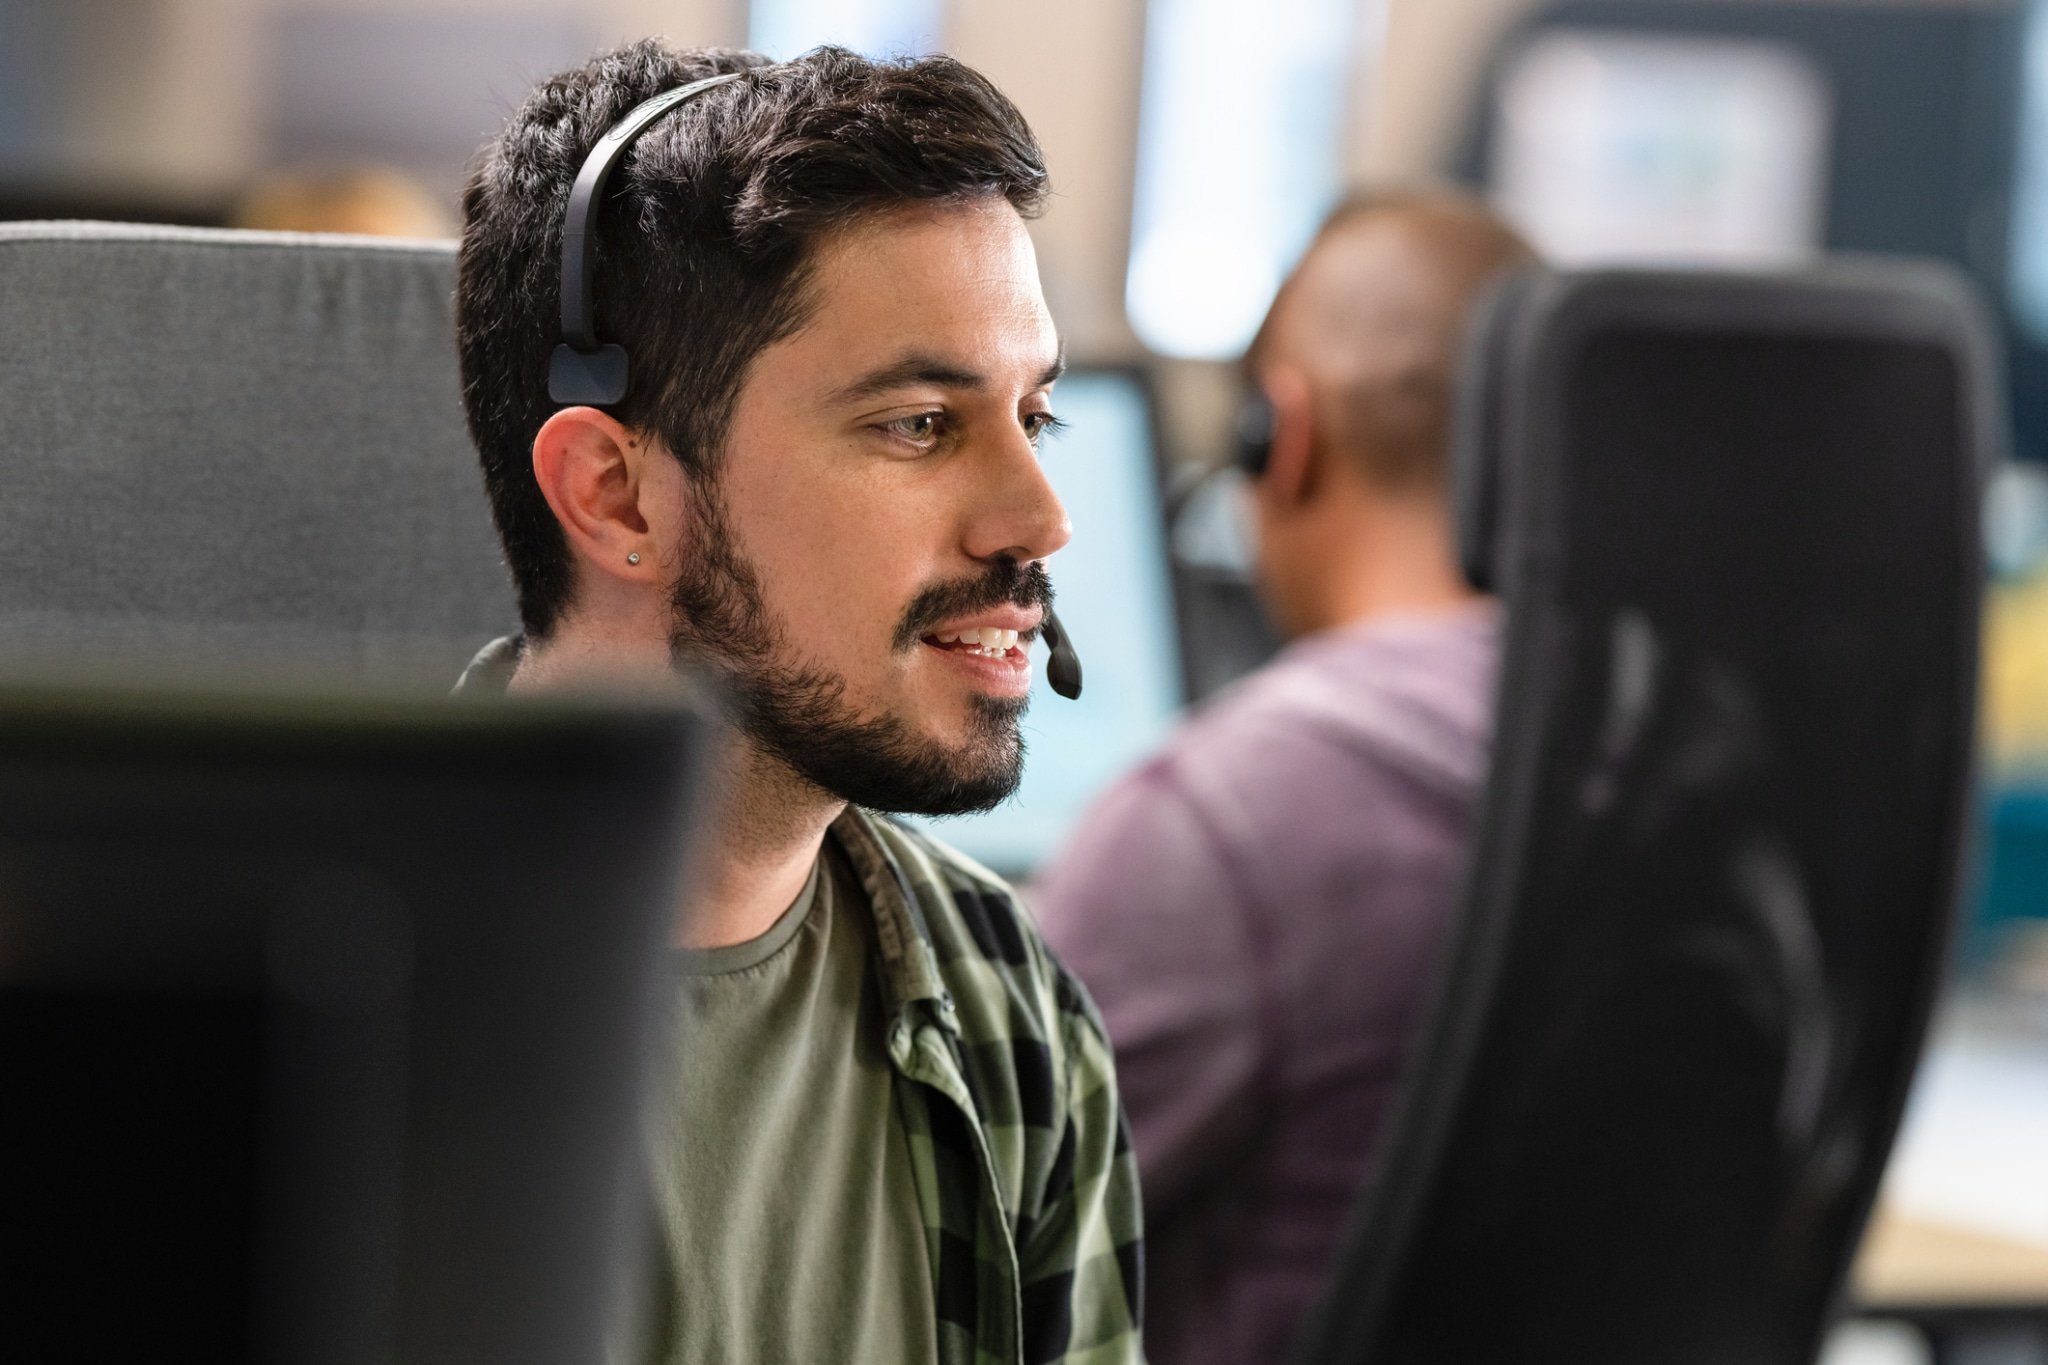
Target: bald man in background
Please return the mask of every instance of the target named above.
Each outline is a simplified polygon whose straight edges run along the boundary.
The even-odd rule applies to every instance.
[[[1271,451],[1255,487],[1260,595],[1290,644],[1275,660],[1200,711],[1157,756],[1104,797],[1038,889],[1044,934],[1097,997],[1114,1044],[1147,1199],[1149,1356],[1155,1365],[1238,1365],[1281,1360],[1324,1283],[1377,1144],[1456,894],[1465,835],[1482,780],[1497,652],[1496,612],[1472,593],[1456,567],[1446,468],[1455,367],[1471,308],[1497,276],[1534,258],[1522,240],[1479,205],[1447,194],[1353,199],[1329,217],[1272,307],[1245,364],[1273,410]]]

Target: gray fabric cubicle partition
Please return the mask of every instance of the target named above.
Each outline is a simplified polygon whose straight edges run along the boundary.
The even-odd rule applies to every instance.
[[[85,223],[0,224],[0,366],[5,398],[0,436],[0,669],[58,663],[124,670],[155,664],[261,666],[336,678],[451,679],[483,641],[516,627],[515,607],[462,417],[452,331],[454,244]]]

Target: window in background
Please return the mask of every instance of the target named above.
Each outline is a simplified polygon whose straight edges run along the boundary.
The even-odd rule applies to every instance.
[[[835,44],[872,57],[891,57],[923,54],[939,48],[943,25],[942,0],[751,0],[748,46],[778,60],[787,60],[823,44]]]
[[[1629,262],[1746,266],[1785,263],[1817,251],[1823,240],[1827,155],[1833,113],[1826,79],[1796,49],[1774,42],[1558,30],[1536,39],[1510,58],[1501,81],[1493,161],[1493,192],[1499,206],[1550,260],[1566,265]]]
[[[2013,309],[2024,329],[2037,341],[2048,342],[2048,4],[2037,2],[2029,6],[2021,72],[2022,109],[2014,180],[2010,274]]]
[[[1339,191],[1351,75],[1376,48],[1384,22],[1384,0],[1274,0],[1251,6],[1237,0],[1151,0],[1148,13],[1133,233],[1126,296],[1130,319],[1142,341],[1161,354],[1193,358],[1233,358],[1248,344],[1282,277]]]

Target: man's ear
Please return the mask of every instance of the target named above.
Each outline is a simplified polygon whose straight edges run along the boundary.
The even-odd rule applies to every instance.
[[[650,440],[597,408],[576,405],[555,412],[537,433],[532,450],[532,468],[540,490],[560,524],[580,572],[587,568],[630,582],[653,584],[659,581],[659,548],[673,540],[663,535],[667,519],[648,496],[647,475],[653,452]]]
[[[1290,366],[1274,366],[1261,373],[1260,380],[1272,409],[1272,437],[1266,468],[1259,482],[1260,494],[1278,508],[1293,507],[1312,497],[1321,481],[1311,394],[1306,374]]]

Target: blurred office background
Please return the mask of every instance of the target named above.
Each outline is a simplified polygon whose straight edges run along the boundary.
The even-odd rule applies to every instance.
[[[825,40],[880,54],[945,49],[988,72],[1021,104],[1045,143],[1058,194],[1036,230],[1050,303],[1077,358],[1136,368],[1157,403],[1168,490],[1221,454],[1236,393],[1230,365],[1319,216],[1349,185],[1450,178],[1484,189],[1558,261],[1780,262],[1824,248],[1915,251],[1962,263],[2004,311],[2011,350],[2016,462],[1997,479],[1986,521],[1998,570],[1987,672],[1987,879],[1968,957],[1981,964],[2048,912],[2048,5],[2028,0],[1277,0],[1255,7],[1219,0],[313,0],[0,0],[0,218],[81,217],[441,234],[452,230],[465,164],[531,80],[607,43],[646,33],[792,55]],[[1193,642],[1173,687],[1147,682],[1152,710],[1212,690],[1265,648],[1229,631]],[[1193,498],[1175,541],[1192,573],[1232,578],[1244,554],[1217,497]]]
[[[959,840],[998,866],[1027,875],[1091,791],[1155,742],[1181,708],[1252,664],[1269,645],[1248,613],[1243,548],[1224,484],[1198,477],[1223,454],[1238,390],[1233,363],[1320,215],[1348,186],[1450,179],[1486,192],[1557,262],[1781,263],[1827,249],[1918,252],[1963,265],[2002,316],[2010,350],[2014,460],[1995,480],[1985,519],[1995,565],[1987,654],[1982,869],[1958,959],[1959,993],[1909,1125],[1888,1201],[1908,1224],[1937,1224],[1960,1237],[1942,1263],[2017,1244],[2048,1256],[2048,291],[2048,0],[1204,0],[126,0],[0,0],[0,218],[63,217],[445,233],[467,161],[533,79],[613,42],[655,32],[682,43],[747,45],[783,57],[831,40],[877,55],[945,49],[988,73],[1019,103],[1044,141],[1057,192],[1036,233],[1049,301],[1082,371],[1061,394],[1075,431],[1047,456],[1080,528],[1061,601],[1102,685],[1087,711],[1044,718],[1024,803]]]

